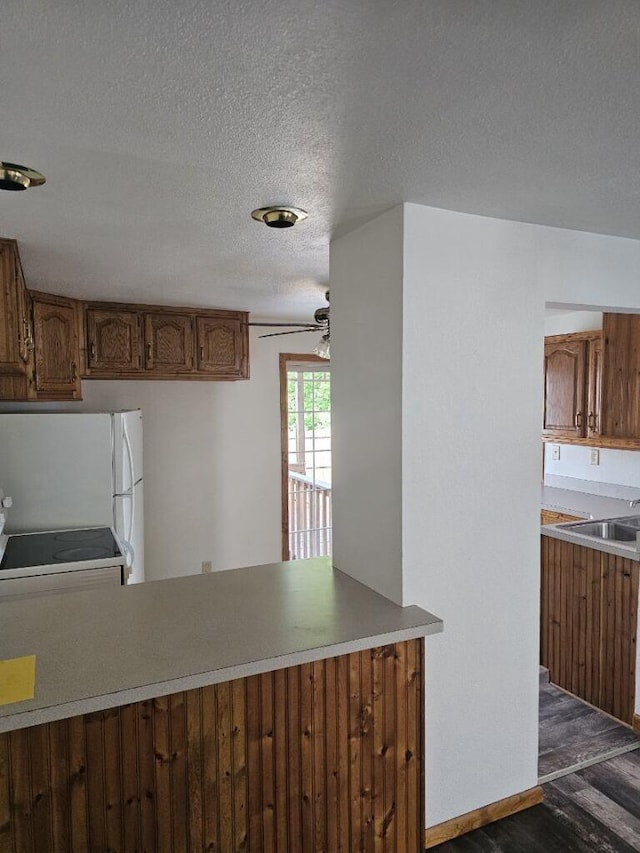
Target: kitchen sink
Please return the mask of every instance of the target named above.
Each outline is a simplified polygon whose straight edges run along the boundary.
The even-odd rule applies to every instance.
[[[637,536],[640,532],[640,516],[635,516],[612,519],[571,523],[562,525],[562,528],[577,534],[608,541],[635,543]]]

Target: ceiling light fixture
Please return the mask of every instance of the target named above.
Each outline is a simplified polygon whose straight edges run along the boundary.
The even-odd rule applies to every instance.
[[[24,166],[7,162],[0,161],[0,189],[11,191],[22,191],[32,187],[39,186],[45,183],[46,179],[44,175],[34,170]]]
[[[326,359],[330,359],[330,337],[329,333],[325,333],[314,349],[313,353],[322,358]]]
[[[288,206],[280,205],[255,209],[251,213],[252,218],[258,221],[264,222],[268,227],[275,228],[289,228],[308,216],[307,212],[301,209]]]

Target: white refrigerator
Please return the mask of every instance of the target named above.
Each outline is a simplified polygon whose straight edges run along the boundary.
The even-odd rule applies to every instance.
[[[58,529],[107,526],[113,527],[127,550],[131,568],[129,584],[144,581],[144,545],[142,415],[140,410],[114,412],[76,413],[47,413],[37,412],[0,414],[0,486],[14,500],[3,532],[10,534]]]

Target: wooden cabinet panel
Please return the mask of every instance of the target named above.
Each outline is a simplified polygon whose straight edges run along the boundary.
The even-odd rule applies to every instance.
[[[171,853],[208,850],[231,851],[418,851],[424,849],[424,699],[423,676],[424,639],[403,642],[170,695],[0,735],[0,812],[4,850],[75,850]]]
[[[551,681],[625,722],[632,724],[635,702],[636,626],[637,620],[639,563],[542,535],[541,550],[541,664],[549,668]]]
[[[16,240],[0,239],[0,374],[26,374],[29,357],[29,349],[32,343],[32,339],[27,308],[27,296]]]
[[[153,314],[147,312],[144,316],[145,338],[145,369],[162,373],[189,372],[193,370],[194,352],[193,317],[189,315],[163,313]]]
[[[221,316],[197,316],[198,371],[225,378],[246,378],[248,374],[248,360],[246,350],[246,324],[239,318],[232,318]]]
[[[577,516],[543,509],[541,512],[541,525],[558,524],[565,522],[585,520]]]
[[[552,434],[559,437],[581,435],[585,435],[585,385],[586,343],[582,340],[557,343],[546,342],[544,360],[544,412],[543,429],[546,434]]]
[[[137,371],[141,369],[141,357],[142,343],[140,314],[136,311],[100,309],[88,308],[86,314],[87,344],[87,374],[97,373],[117,374]]]
[[[602,392],[602,433],[609,436],[627,438],[640,438],[640,314],[618,314],[604,313],[603,318],[603,338],[604,342]]]
[[[39,293],[31,293],[35,347],[35,389],[37,398],[79,399],[81,395],[79,371],[79,353],[77,304],[75,300]]]

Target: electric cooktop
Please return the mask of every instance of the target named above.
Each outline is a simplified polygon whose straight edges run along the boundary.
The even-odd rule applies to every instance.
[[[72,563],[98,561],[114,558],[118,563],[123,556],[110,528],[92,528],[29,534],[8,535],[3,558],[0,564],[0,571],[5,570],[44,566],[52,566]]]

